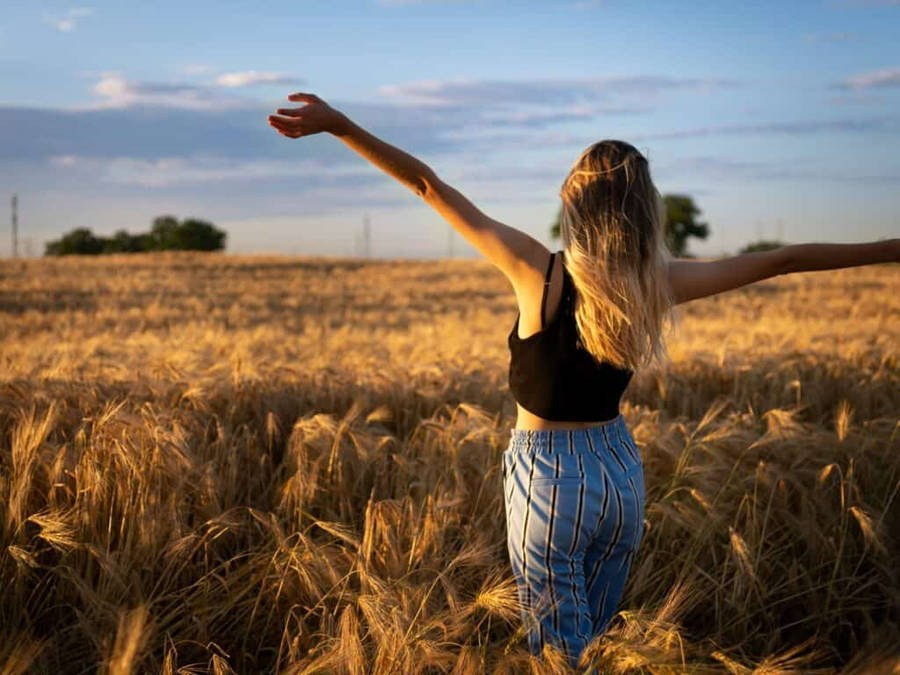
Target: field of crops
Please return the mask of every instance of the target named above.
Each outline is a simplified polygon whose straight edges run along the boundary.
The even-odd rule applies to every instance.
[[[568,672],[558,653],[534,660],[525,645],[506,548],[500,460],[516,416],[507,384],[507,337],[515,317],[515,298],[504,276],[484,260],[377,261],[171,253],[0,262],[0,670],[4,673],[483,673]],[[781,277],[678,307],[679,326],[669,339],[670,363],[635,375],[621,407],[644,459],[647,493],[645,534],[615,622],[586,653],[607,673],[891,673],[900,664],[900,266],[894,264]]]

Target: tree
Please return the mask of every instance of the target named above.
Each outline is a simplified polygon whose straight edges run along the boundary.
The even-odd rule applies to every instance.
[[[551,228],[551,237],[558,240],[561,236],[560,229],[560,225],[562,214],[562,205],[558,209],[557,214]]]
[[[214,227],[211,223],[196,219],[188,219],[176,228],[173,237],[173,248],[181,250],[199,250],[210,251],[223,249],[226,233]]]
[[[138,252],[144,250],[147,243],[143,239],[147,235],[132,235],[123,229],[119,229],[111,238],[103,240],[104,244],[103,253],[133,252]]]
[[[705,239],[709,234],[709,228],[707,223],[696,222],[695,218],[701,211],[694,203],[690,196],[678,194],[669,194],[662,196],[666,206],[666,214],[665,241],[674,257],[682,257],[687,255],[687,238],[694,237]]]
[[[667,194],[662,197],[666,206],[665,240],[667,245],[674,256],[682,257],[687,255],[687,240],[690,236],[705,239],[709,233],[708,223],[699,223],[695,221],[695,216],[701,212],[689,195]],[[560,222],[562,211],[562,206],[560,206],[555,220],[551,227],[551,236],[557,240],[560,236]]]
[[[46,243],[45,255],[88,254],[134,252],[161,250],[192,250],[211,251],[224,249],[227,233],[218,229],[209,222],[197,219],[186,219],[181,225],[174,216],[166,215],[155,218],[150,231],[132,235],[121,228],[111,238],[97,237],[88,228],[78,228],[65,235],[59,240]]]
[[[46,245],[45,255],[90,254],[98,254],[103,252],[104,246],[104,241],[93,234],[89,228],[77,228],[62,236],[59,240],[47,242]]]
[[[176,233],[179,226],[177,218],[170,215],[159,216],[154,219],[150,233],[150,241],[153,250],[168,250],[176,247]]]

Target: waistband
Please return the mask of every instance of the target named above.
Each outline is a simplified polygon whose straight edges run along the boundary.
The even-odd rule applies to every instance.
[[[621,413],[613,419],[584,428],[541,430],[511,429],[508,450],[513,453],[530,453],[534,452],[549,453],[566,453],[575,454],[583,452],[595,452],[602,448],[612,448],[619,449],[624,447],[630,450],[630,437],[624,417]]]

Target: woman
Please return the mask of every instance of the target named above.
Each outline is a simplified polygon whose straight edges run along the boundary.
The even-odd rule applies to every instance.
[[[592,144],[577,158],[563,184],[560,230],[564,250],[552,253],[533,237],[487,216],[419,160],[369,134],[315,95],[298,93],[287,97],[306,105],[268,116],[269,123],[289,139],[327,131],[421,196],[507,277],[516,295],[519,311],[508,341],[511,356],[509,384],[517,403],[517,421],[503,458],[508,547],[531,651],[538,654],[548,642],[563,651],[574,667],[588,642],[604,631],[615,612],[643,532],[644,484],[641,456],[617,406],[634,370],[666,356],[661,333],[675,304],[725,291],[776,275],[900,260],[900,239],[862,244],[804,244],[712,261],[672,260],[663,244],[664,204],[653,184],[646,159],[628,143],[609,140]]]

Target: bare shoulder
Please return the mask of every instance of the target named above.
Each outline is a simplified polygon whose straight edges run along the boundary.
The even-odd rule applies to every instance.
[[[493,218],[484,213],[459,191],[432,173],[426,178],[426,186],[422,193],[423,199],[449,223],[477,250],[506,276],[519,296],[519,289],[528,286],[537,269],[546,264],[549,253],[546,247],[528,233]]]
[[[529,241],[523,241],[518,265],[516,267],[514,276],[507,275],[519,301],[520,307],[524,304],[529,302],[531,296],[542,291],[545,276],[552,252],[538,240],[526,235]]]

